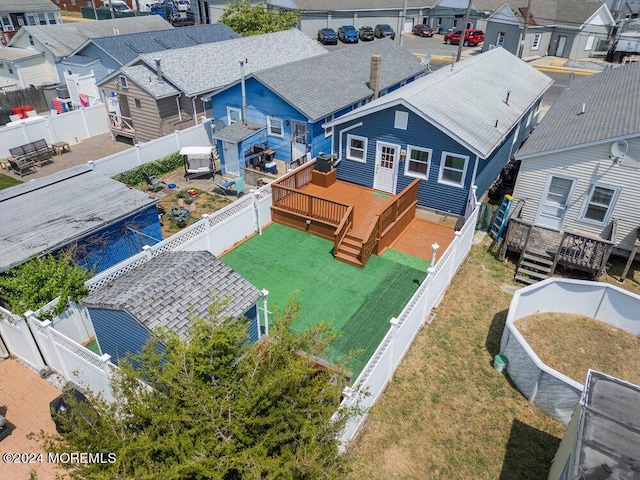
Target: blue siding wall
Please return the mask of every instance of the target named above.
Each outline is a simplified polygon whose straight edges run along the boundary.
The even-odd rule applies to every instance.
[[[100,347],[102,352],[111,355],[113,364],[117,364],[119,359],[123,358],[130,353],[134,354],[139,353],[150,337],[149,331],[141,325],[125,311],[94,308],[88,308],[89,312]]]
[[[254,145],[266,142],[266,131],[263,130],[249,136],[244,139],[234,147],[237,149],[239,162],[240,176],[244,179],[244,169],[246,166],[245,155],[245,151],[249,149]],[[224,174],[228,173],[224,153],[223,142],[220,140],[216,140],[216,144],[220,157],[222,171]]]
[[[248,337],[251,342],[254,342],[258,340],[257,315],[257,305],[252,306],[244,315],[248,320],[249,324],[248,325]]]
[[[404,107],[400,106],[386,109],[338,126],[334,135],[334,147],[337,151],[342,140],[342,150],[339,154],[342,160],[338,167],[337,175],[339,179],[372,188],[373,184],[375,163],[376,141],[382,141],[400,145],[404,151],[408,145],[433,149],[427,181],[421,181],[418,192],[418,204],[433,209],[460,215],[464,214],[475,163],[475,155],[442,132]],[[469,156],[464,184],[464,189],[437,183],[443,151]],[[345,155],[347,134],[368,137],[366,163],[362,163],[346,159]],[[405,163],[399,163],[396,193],[399,193],[415,179],[404,174]],[[394,129],[395,110],[409,112],[408,126],[406,130]],[[343,133],[339,132],[349,128],[362,120],[363,125]]]

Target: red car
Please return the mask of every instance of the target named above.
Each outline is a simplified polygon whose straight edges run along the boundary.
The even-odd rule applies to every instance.
[[[414,34],[421,37],[433,37],[435,33],[435,32],[432,28],[427,25],[417,25],[413,27],[412,32]]]
[[[480,30],[466,30],[465,37],[463,43],[464,46],[476,46],[484,41],[484,32]],[[447,44],[459,44],[462,32],[460,29],[456,31],[446,33],[444,37],[444,42]]]

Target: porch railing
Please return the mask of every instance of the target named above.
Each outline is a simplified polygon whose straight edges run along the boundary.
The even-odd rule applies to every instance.
[[[336,229],[334,236],[334,252],[337,252],[344,239],[348,232],[352,228],[353,224],[353,215],[354,209],[350,205],[342,220]]]

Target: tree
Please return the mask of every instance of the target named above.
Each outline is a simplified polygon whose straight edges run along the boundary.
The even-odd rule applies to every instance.
[[[0,274],[0,296],[14,313],[21,314],[28,310],[37,310],[56,298],[61,296],[61,300],[51,312],[55,315],[60,313],[67,307],[67,299],[76,300],[86,295],[88,291],[84,284],[91,276],[91,273],[78,266],[73,260],[71,252],[66,251],[56,256],[50,254],[35,258],[19,266]]]
[[[264,4],[260,3],[252,6],[248,0],[239,0],[239,1],[227,4],[219,20],[220,22],[225,24],[242,36],[248,36],[274,32],[291,29],[296,27],[302,15],[296,10],[266,10]]]
[[[338,453],[337,436],[351,412],[343,410],[337,418],[332,418],[337,409],[344,384],[343,377],[333,369],[321,368],[311,358],[321,353],[335,336],[324,323],[300,335],[289,328],[298,311],[298,305],[292,300],[279,316],[270,336],[252,344],[247,342],[246,322],[221,317],[222,306],[215,302],[207,319],[193,318],[187,341],[168,331],[158,332],[158,338],[165,347],[159,348],[155,342],[148,343],[141,354],[123,363],[112,383],[117,401],[110,403],[88,394],[89,405],[72,405],[68,416],[62,419],[66,433],[61,437],[40,433],[39,437],[48,452],[84,452],[115,454],[113,463],[91,464],[67,464],[72,477],[86,479],[127,478],[146,479],[196,479],[287,478],[294,479],[343,478],[348,471],[346,459]]]

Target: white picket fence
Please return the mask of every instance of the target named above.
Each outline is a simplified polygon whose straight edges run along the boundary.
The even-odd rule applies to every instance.
[[[103,103],[70,111],[62,114],[43,117],[28,118],[16,124],[0,127],[0,158],[10,157],[9,149],[41,139],[45,139],[50,144],[62,141],[73,143],[97,135],[109,132],[107,112]]]
[[[395,372],[430,313],[442,297],[458,269],[471,249],[479,209],[476,207],[468,217],[461,231],[455,233],[455,239],[437,262],[428,269],[428,275],[398,317],[390,319],[390,329],[351,388],[346,389],[342,406],[359,405],[365,413],[350,420],[341,438],[343,446],[348,444],[355,436],[365,420],[369,408],[373,406],[393,377]],[[111,399],[109,382],[115,367],[110,361],[109,355],[98,356],[52,327],[49,321],[42,322],[30,311],[26,319],[0,308],[0,333],[10,352],[38,370],[47,366],[64,375],[66,379]],[[271,188],[268,184],[226,207],[202,218],[196,223],[156,245],[144,247],[144,251],[100,273],[86,283],[92,291],[164,252],[180,250],[187,251],[207,250],[218,256],[271,222]]]

